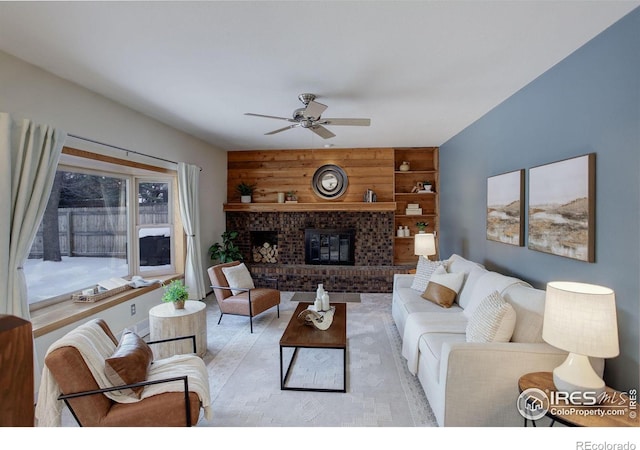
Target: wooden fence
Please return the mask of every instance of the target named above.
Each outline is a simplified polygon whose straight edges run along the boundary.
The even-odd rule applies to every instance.
[[[127,258],[127,207],[117,207],[59,208],[58,213],[59,237],[61,256],[100,257],[114,257]],[[168,205],[164,203],[139,207],[140,225],[164,224],[168,223]],[[43,242],[41,225],[33,242],[29,256],[30,259],[39,259],[43,257]]]

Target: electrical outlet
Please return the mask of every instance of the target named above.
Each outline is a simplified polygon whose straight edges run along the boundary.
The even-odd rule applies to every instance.
[[[132,316],[136,314],[136,306],[135,304],[131,304],[131,314]]]

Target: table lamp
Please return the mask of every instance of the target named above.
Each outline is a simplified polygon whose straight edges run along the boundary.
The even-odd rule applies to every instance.
[[[570,397],[576,404],[587,400],[587,396],[582,397],[582,392],[588,392],[592,401],[594,393],[599,398],[604,391],[605,384],[601,377],[595,372],[588,357],[612,358],[619,354],[616,308],[614,291],[602,286],[573,282],[555,281],[547,284],[543,327],[542,337],[547,343],[570,353],[564,363],[553,370],[553,379],[556,389],[561,392],[576,393]]]
[[[423,256],[428,259],[428,256],[435,255],[436,253],[435,241],[435,237],[433,233],[419,233],[414,236],[414,254]]]

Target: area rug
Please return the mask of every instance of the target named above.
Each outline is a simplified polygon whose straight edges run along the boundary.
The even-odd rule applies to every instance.
[[[361,294],[357,293],[329,293],[330,302],[342,303],[349,302],[361,302]],[[294,302],[314,302],[316,296],[316,292],[297,292],[293,294],[290,300]]]
[[[419,382],[408,372],[406,362],[401,355],[401,341],[391,316],[391,294],[362,294],[361,302],[347,304],[347,393],[286,391],[280,391],[279,340],[297,304],[289,300],[294,294],[283,292],[279,319],[273,310],[262,314],[254,319],[254,333],[250,334],[247,319],[239,316],[224,316],[220,325],[216,325],[218,315],[216,303],[211,301],[208,342],[209,351],[205,357],[210,376],[213,416],[212,421],[201,420],[198,426],[241,427],[416,427],[436,426],[436,421]],[[342,352],[337,350],[301,349],[288,384],[294,386],[331,388],[342,386]],[[292,353],[285,349],[286,362]]]
[[[197,427],[358,427],[437,427],[435,418],[417,378],[411,375],[401,354],[401,340],[391,316],[391,294],[362,294],[360,302],[347,302],[347,393],[286,391],[280,391],[279,340],[297,305],[292,300],[293,292],[283,292],[279,319],[275,310],[269,310],[253,319],[254,334],[250,333],[248,317],[224,315],[219,326],[217,322],[220,315],[217,303],[212,295],[206,297],[207,309],[208,350],[204,358],[209,374],[213,416],[209,422],[201,415]],[[287,385],[310,387],[342,387],[342,353],[337,350],[301,349]],[[78,426],[66,409],[63,419],[63,426]],[[291,351],[285,348],[285,357],[290,359]]]

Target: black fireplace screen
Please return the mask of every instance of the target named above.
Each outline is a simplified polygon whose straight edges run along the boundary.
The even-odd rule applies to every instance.
[[[305,264],[342,265],[355,265],[355,230],[351,229],[305,229]]]

